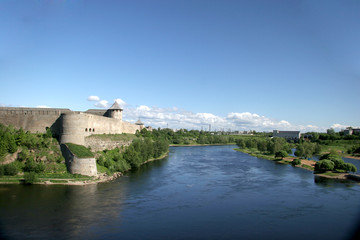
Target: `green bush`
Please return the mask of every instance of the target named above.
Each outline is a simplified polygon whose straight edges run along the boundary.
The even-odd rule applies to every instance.
[[[33,158],[31,157],[27,159],[25,163],[25,165],[23,169],[24,172],[34,172],[36,167],[36,164]]]
[[[37,164],[36,164],[35,168],[35,172],[38,173],[40,173],[44,171],[45,169],[45,164],[41,162]]]
[[[8,164],[4,166],[4,175],[8,175],[11,176],[18,175],[16,174],[20,171],[19,170],[15,164],[11,163],[12,164]]]
[[[38,181],[37,177],[35,172],[28,172],[24,173],[24,180],[26,184],[32,184]]]
[[[101,155],[97,158],[97,162],[100,166],[104,166],[104,161],[105,163],[104,159],[105,158]]]
[[[299,159],[295,159],[292,161],[292,165],[296,166],[294,165],[300,165],[301,164],[301,160]]]
[[[316,161],[315,167],[315,171],[322,172],[329,171],[333,170],[335,166],[334,162],[333,162],[330,160],[321,160],[317,162]]]
[[[22,150],[18,155],[18,156],[17,160],[22,161],[20,162],[25,161],[30,157],[30,153],[28,149],[26,148]]]
[[[349,172],[356,172],[357,170],[357,169],[355,165],[350,163],[345,163],[344,166],[344,170],[348,171]]]
[[[287,152],[285,151],[279,151],[275,153],[275,158],[279,158],[283,159],[283,158],[288,156]]]

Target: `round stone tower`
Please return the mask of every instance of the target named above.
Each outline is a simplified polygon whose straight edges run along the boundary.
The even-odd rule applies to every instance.
[[[108,117],[120,120],[122,120],[122,112],[123,110],[116,101],[115,101],[113,105],[108,109]]]
[[[139,126],[140,130],[140,131],[144,128],[144,124],[142,123],[140,119],[134,124],[138,126]]]

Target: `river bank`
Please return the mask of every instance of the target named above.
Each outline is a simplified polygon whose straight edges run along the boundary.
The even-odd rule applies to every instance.
[[[79,181],[77,178],[38,178],[38,181],[31,184],[48,185],[76,185],[78,186],[95,184],[109,182],[114,180],[124,175],[124,172],[116,172],[110,175],[104,172],[99,172],[98,170],[98,175],[94,177],[83,176]],[[14,177],[8,176],[1,179],[0,184],[26,184],[22,173]],[[161,160],[167,157],[170,151],[168,151],[162,155],[158,158],[152,158],[144,162],[142,165],[154,161]],[[128,172],[131,168],[127,170]]]
[[[298,159],[300,158],[294,157],[286,157],[282,159],[277,159],[271,155],[265,155],[253,153],[249,151],[243,151],[242,149],[236,148],[233,150],[245,153],[255,157],[267,160],[274,161],[278,163],[285,164],[291,164],[294,159]],[[347,173],[327,172],[325,173],[314,173],[314,175],[327,178],[343,180],[350,179],[348,180],[360,181],[360,177],[356,177],[357,175]],[[292,165],[292,166],[304,169],[310,171],[314,172],[315,165],[316,161],[312,160],[300,159],[302,164],[296,165]]]
[[[230,145],[234,145],[237,143],[221,143],[217,144],[171,144],[168,146],[173,147],[190,147],[205,146],[223,146]]]

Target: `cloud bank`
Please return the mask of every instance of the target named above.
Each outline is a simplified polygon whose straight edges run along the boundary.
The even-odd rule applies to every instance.
[[[326,128],[313,125],[294,125],[287,121],[274,119],[254,113],[246,112],[239,113],[235,112],[228,113],[226,116],[218,116],[211,113],[195,113],[175,107],[169,108],[150,107],[145,105],[136,106],[136,107],[129,105],[126,102],[119,98],[114,99],[114,101],[110,102],[106,100],[102,100],[97,96],[89,96],[88,101],[94,102],[93,105],[100,108],[109,108],[115,100],[124,109],[123,116],[124,120],[135,123],[139,119],[147,126],[151,126],[154,128],[164,128],[168,127],[174,129],[199,129],[209,130],[210,126],[212,131],[243,131],[254,130],[259,131],[286,130],[299,130],[302,132],[316,131],[317,132],[325,132],[328,127]],[[345,129],[348,125],[334,124],[330,127],[338,131]]]
[[[175,129],[185,128],[188,129],[201,129],[208,130],[211,124],[211,130],[238,131],[250,130],[263,131],[271,131],[275,129],[284,130],[299,130],[303,132],[310,131],[323,131],[325,130],[317,126],[309,125],[303,126],[299,125],[297,126],[292,124],[285,120],[279,120],[273,119],[253,113],[248,112],[238,113],[234,112],[230,113],[225,117],[218,116],[211,113],[196,113],[176,108],[165,108],[151,107],[144,105],[136,107],[124,108],[124,119],[128,121],[133,122],[140,118],[145,125],[149,125],[156,128],[158,127],[162,128],[167,127]]]

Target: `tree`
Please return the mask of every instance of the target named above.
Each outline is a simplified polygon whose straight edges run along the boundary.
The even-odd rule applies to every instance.
[[[264,153],[265,152],[267,151],[267,145],[266,141],[262,140],[261,140],[257,142],[257,147],[259,151]]]
[[[335,165],[332,161],[328,160],[321,160],[317,162],[316,161],[315,167],[315,171],[323,172],[328,171],[330,171],[334,169]]]
[[[123,155],[124,159],[129,163],[132,168],[138,168],[141,164],[142,163],[140,157],[139,153],[135,151],[135,149],[133,145],[130,145],[125,151]]]
[[[246,146],[244,139],[240,138],[236,140],[236,143],[239,148],[244,149]]]
[[[299,159],[295,159],[292,161],[292,165],[296,166],[294,165],[300,165],[301,164],[301,160]]]
[[[7,154],[7,148],[8,148],[6,143],[7,142],[3,141],[4,140],[0,138],[0,157],[1,157]]]
[[[322,148],[321,148],[320,144],[316,143],[314,150],[314,154],[318,154],[317,155],[321,153]]]
[[[32,184],[37,181],[38,181],[37,177],[35,172],[27,172],[25,173],[24,174],[24,178],[25,184]]]
[[[344,169],[349,172],[356,172],[357,170],[356,166],[350,163],[345,163],[344,165]]]
[[[36,166],[36,164],[33,158],[31,157],[30,157],[26,160],[25,164],[24,169],[23,167],[24,172],[35,172]]]
[[[279,151],[275,153],[275,158],[279,158],[283,159],[283,158],[288,156],[287,152],[285,151]]]
[[[8,164],[4,166],[4,175],[8,175],[12,176],[17,175],[17,174],[19,170],[15,164],[13,163],[9,164]]]
[[[302,144],[299,144],[297,147],[295,152],[294,155],[298,157],[303,157],[305,153],[305,150]]]
[[[332,128],[328,129],[327,130],[327,134],[331,135],[334,134],[335,134],[335,130]]]
[[[13,153],[17,151],[18,146],[17,145],[13,134],[11,134],[8,130],[4,135],[4,140],[7,144],[7,150],[9,153]]]

